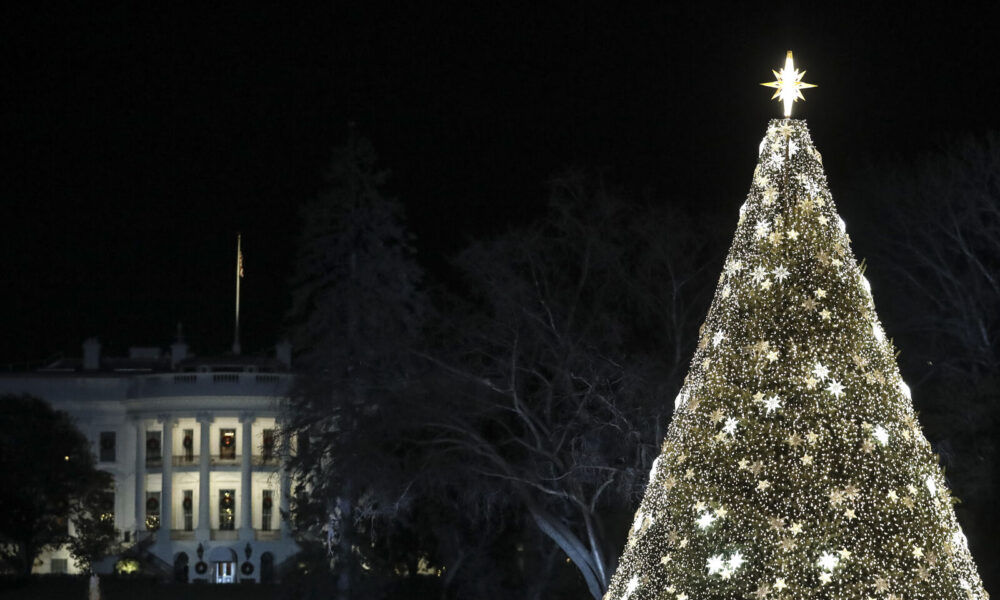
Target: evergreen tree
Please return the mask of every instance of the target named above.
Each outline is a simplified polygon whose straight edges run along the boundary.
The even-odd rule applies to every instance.
[[[853,256],[845,226],[834,208],[819,155],[802,120],[773,120],[761,145],[759,163],[687,377],[675,403],[675,413],[607,597],[619,599],[827,598],[897,600],[985,600],[986,596],[953,509],[953,501],[936,457],[918,425],[906,384],[900,379],[893,347],[878,319],[867,280]]]
[[[338,597],[350,597],[359,572],[357,552],[366,548],[355,536],[360,519],[359,502],[377,470],[370,457],[381,455],[370,448],[383,442],[379,435],[383,413],[407,378],[408,353],[418,330],[423,300],[418,288],[421,272],[414,259],[401,205],[381,192],[387,173],[376,169],[376,157],[370,142],[353,134],[334,154],[327,192],[302,209],[303,228],[293,282],[293,305],[288,318],[299,371],[291,399],[284,434],[298,445],[289,464],[297,479],[291,506],[297,530],[308,537],[324,539],[338,582]]]

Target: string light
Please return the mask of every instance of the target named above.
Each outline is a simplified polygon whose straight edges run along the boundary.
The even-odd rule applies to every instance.
[[[987,597],[953,510],[937,459],[917,423],[908,387],[900,377],[893,348],[877,317],[869,285],[851,251],[846,227],[836,212],[820,159],[804,121],[777,118],[769,124],[748,198],[742,207],[735,236],[685,382],[675,401],[675,413],[607,598],[617,600],[738,598],[860,600],[868,598],[933,598],[937,600],[983,600]],[[802,79],[789,62],[794,82]]]

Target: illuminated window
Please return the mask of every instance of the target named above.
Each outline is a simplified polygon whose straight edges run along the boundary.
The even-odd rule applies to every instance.
[[[146,529],[152,531],[160,529],[160,492],[147,492],[146,501]]]
[[[220,444],[219,453],[220,459],[235,459],[236,455],[235,450],[235,438],[236,436],[235,429],[220,429]]]
[[[233,530],[235,521],[235,489],[219,490],[219,530]]]

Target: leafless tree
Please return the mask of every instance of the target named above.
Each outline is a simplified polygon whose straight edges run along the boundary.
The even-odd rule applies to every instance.
[[[433,433],[420,442],[432,454],[461,457],[449,463],[478,477],[482,495],[503,491],[577,567],[594,599],[603,596],[620,549],[611,545],[605,526],[611,512],[629,512],[643,487],[672,408],[672,399],[706,302],[705,245],[679,217],[624,202],[601,186],[576,175],[554,182],[550,218],[539,226],[516,231],[468,249],[457,261],[468,285],[465,301],[445,319],[447,349],[425,356],[455,381],[461,393],[443,399],[427,417],[426,428]]]
[[[912,166],[899,167],[867,178],[864,193],[884,210],[883,224],[888,224],[879,238],[878,264],[892,284],[888,295],[897,306],[890,308],[906,331],[924,343],[911,345],[907,352],[919,352],[925,366],[921,379],[942,375],[976,380],[1000,368],[1000,189],[1000,135],[990,134],[981,139],[968,138]]]

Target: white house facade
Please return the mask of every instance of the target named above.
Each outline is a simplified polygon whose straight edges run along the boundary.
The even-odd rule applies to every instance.
[[[126,555],[179,581],[204,580],[211,583],[267,582],[276,580],[280,565],[298,551],[281,512],[287,510],[290,491],[289,474],[281,467],[286,450],[278,433],[281,404],[292,384],[288,345],[279,345],[275,358],[258,358],[234,355],[201,359],[189,357],[184,343],[174,344],[168,354],[149,348],[133,348],[125,358],[102,358],[97,340],[86,341],[82,361],[59,361],[37,371],[0,374],[0,393],[31,394],[70,414],[91,442],[98,466],[114,475],[114,518]],[[78,569],[66,549],[45,552],[36,563],[35,573],[74,573]],[[113,557],[98,567],[105,571],[129,565]]]

